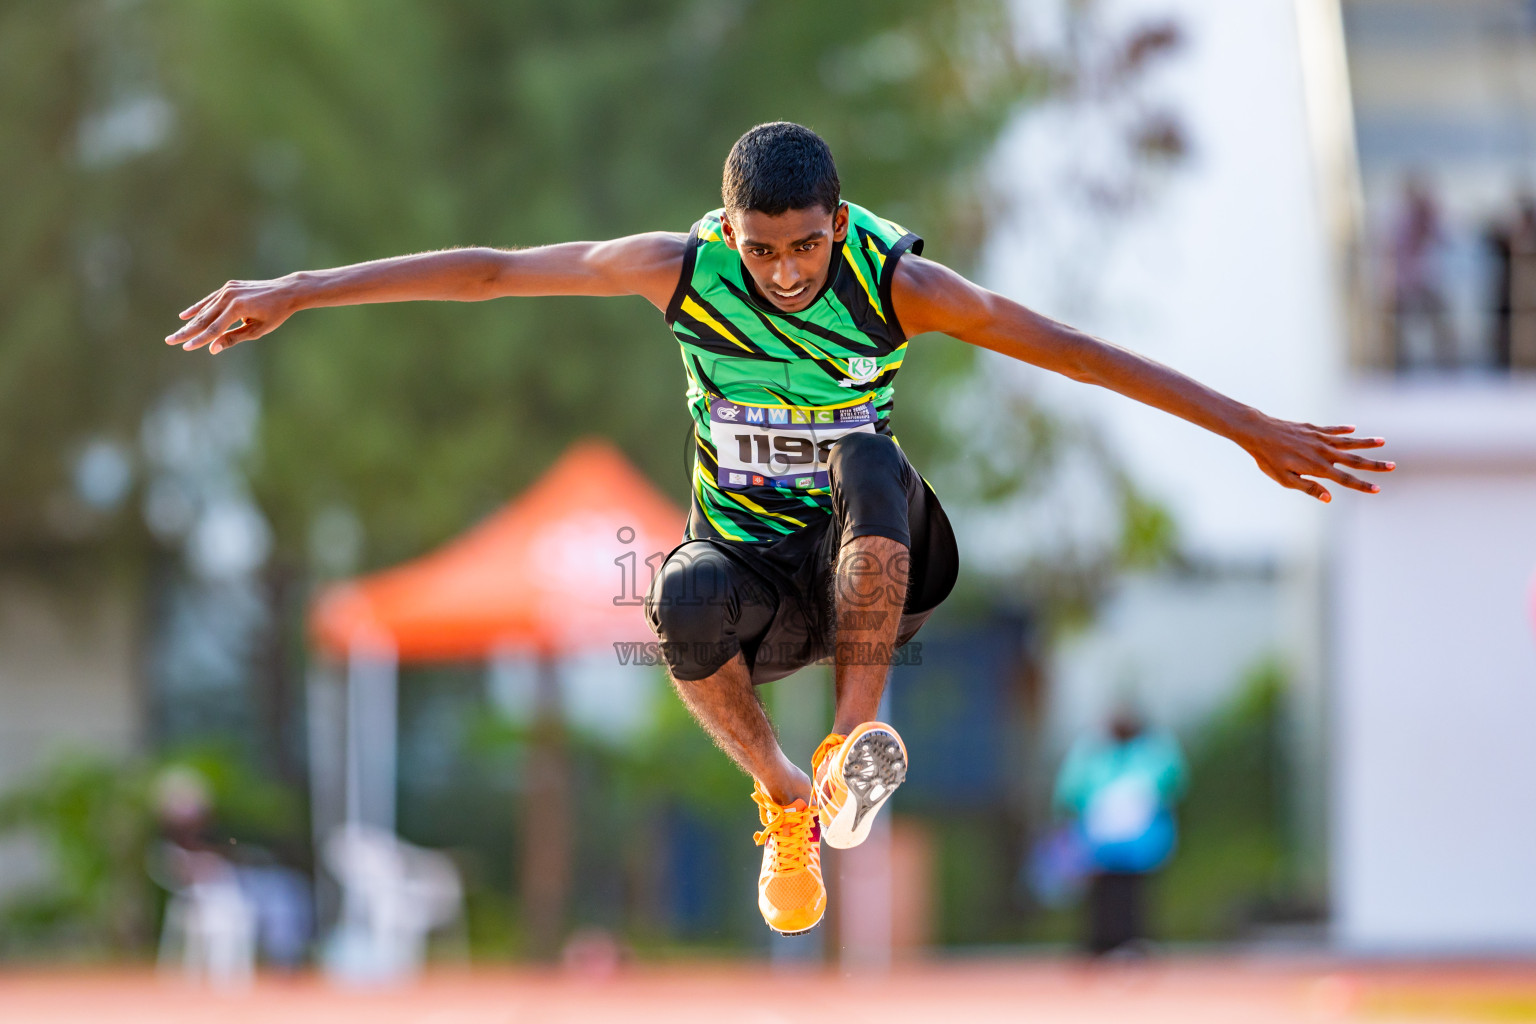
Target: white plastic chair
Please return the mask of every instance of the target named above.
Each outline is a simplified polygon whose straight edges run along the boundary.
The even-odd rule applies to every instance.
[[[247,988],[253,979],[256,959],[257,927],[256,909],[242,890],[234,866],[215,854],[168,845],[164,852],[175,880],[166,884],[171,893],[167,904],[158,955],[158,967],[164,974],[178,970],[188,980],[195,983],[205,981],[214,988],[233,990]]]
[[[327,946],[324,965],[333,978],[346,983],[379,983],[406,979],[418,973],[424,963],[429,933],[463,919],[463,888],[458,870],[447,855],[411,845],[388,832],[365,825],[351,823],[333,831],[323,846],[325,864],[342,887],[341,916]]]

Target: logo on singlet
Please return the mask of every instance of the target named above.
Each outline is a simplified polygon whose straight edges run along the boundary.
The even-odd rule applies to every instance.
[[[878,360],[872,357],[853,357],[848,360],[849,376],[838,382],[840,386],[845,387],[866,384],[874,380],[879,373],[879,367]]]

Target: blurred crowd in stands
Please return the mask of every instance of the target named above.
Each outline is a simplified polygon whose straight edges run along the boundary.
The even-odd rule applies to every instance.
[[[1536,192],[1523,186],[1478,229],[1464,231],[1447,213],[1431,181],[1419,172],[1407,174],[1382,247],[1388,263],[1386,309],[1395,367],[1400,371],[1428,368],[1438,369],[1479,368],[1504,372],[1536,369]]]

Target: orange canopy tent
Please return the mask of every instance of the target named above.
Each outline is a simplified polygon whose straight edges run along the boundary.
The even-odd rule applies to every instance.
[[[358,649],[388,652],[402,662],[479,660],[519,650],[549,658],[609,646],[614,642],[652,640],[640,602],[659,561],[681,538],[685,517],[609,443],[586,439],[571,447],[531,488],[462,536],[417,560],[324,590],[311,608],[310,627],[315,645],[323,651],[343,657]]]
[[[653,572],[682,535],[684,517],[610,443],[590,439],[574,445],[524,493],[460,537],[411,562],[323,590],[309,611],[311,639],[322,655],[320,671],[310,675],[311,782],[317,839],[342,821],[394,832],[397,759],[397,667],[400,663],[533,658],[541,662],[541,714],[558,715],[558,687],[553,666],[556,659],[653,637],[643,615],[642,599]],[[537,825],[529,833],[543,842],[529,863],[559,863],[564,855],[559,821]],[[539,886],[550,891],[542,916],[557,923],[561,886]],[[530,796],[559,809],[560,795],[539,792]],[[340,678],[324,665],[346,664]]]

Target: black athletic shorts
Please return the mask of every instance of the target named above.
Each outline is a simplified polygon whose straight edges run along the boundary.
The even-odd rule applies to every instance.
[[[668,555],[646,597],[646,613],[671,672],[680,680],[698,680],[713,674],[740,650],[756,685],[782,678],[805,666],[835,656],[837,636],[834,602],[835,569],[843,542],[861,536],[884,536],[909,547],[908,581],[896,646],[903,647],[954,587],[958,571],[958,553],[951,526],[935,494],[889,436],[851,433],[833,446],[829,463],[832,514],[770,544],[749,544],[707,539],[686,540]],[[859,598],[875,585],[879,566],[857,568],[844,614],[858,615]],[[846,656],[890,657],[895,652],[849,651]]]

